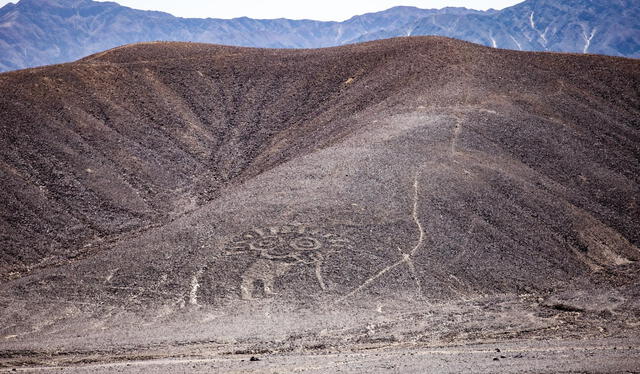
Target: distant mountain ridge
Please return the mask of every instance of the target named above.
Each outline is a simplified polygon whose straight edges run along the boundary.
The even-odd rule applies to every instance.
[[[399,36],[436,35],[452,37],[488,46],[519,50],[591,53],[638,58],[640,54],[640,0],[617,0],[602,2],[591,0],[530,0],[502,10],[479,11],[462,8],[446,8],[438,10],[429,10],[410,7],[396,7],[385,11],[357,16],[343,22],[328,22],[284,19],[260,20],[247,18],[225,19],[192,19],[175,17],[167,13],[131,9],[112,2],[97,2],[89,0],[22,0],[15,4],[8,4],[0,9],[0,70],[4,71],[71,61],[90,54],[125,44],[148,41],[191,41],[255,47],[284,48],[318,48]]]

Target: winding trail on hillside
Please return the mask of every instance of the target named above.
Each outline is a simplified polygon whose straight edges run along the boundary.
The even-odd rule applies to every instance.
[[[418,235],[415,246],[407,253],[401,250],[399,246],[397,248],[400,255],[401,259],[384,268],[372,276],[368,278],[359,286],[347,294],[339,298],[336,302],[342,302],[353,297],[355,295],[368,287],[381,277],[398,266],[406,264],[416,285],[417,292],[422,298],[422,288],[420,280],[414,264],[412,258],[423,245],[425,236],[425,232],[419,218],[419,182],[420,172],[418,169],[414,175],[412,187],[413,187],[413,194],[412,198],[413,202],[412,214],[411,215],[418,231]]]

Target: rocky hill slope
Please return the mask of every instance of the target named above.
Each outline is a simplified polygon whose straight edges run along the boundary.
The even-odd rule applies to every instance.
[[[497,50],[437,36],[395,39],[317,50],[268,50],[188,43],[145,43],[116,48],[73,63],[0,74],[0,198],[1,252],[0,325],[4,360],[27,362],[65,350],[172,345],[181,342],[276,350],[306,346],[393,342],[442,342],[463,339],[604,334],[598,327],[606,323],[608,334],[623,334],[638,321],[638,268],[640,237],[640,61],[631,59]]]

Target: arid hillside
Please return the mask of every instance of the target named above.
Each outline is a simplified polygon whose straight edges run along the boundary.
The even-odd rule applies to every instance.
[[[120,47],[72,63],[0,74],[0,256],[0,337],[5,335],[5,349],[94,348],[194,342],[293,345],[302,340],[350,343],[502,338],[538,331],[572,335],[579,328],[599,335],[595,321],[605,317],[611,334],[622,334],[639,319],[640,197],[640,61],[622,58],[497,50],[446,38],[417,36],[317,50],[270,50],[181,43],[148,43]],[[393,332],[370,332],[368,322],[383,318]],[[128,326],[141,323],[149,327],[134,333]]]

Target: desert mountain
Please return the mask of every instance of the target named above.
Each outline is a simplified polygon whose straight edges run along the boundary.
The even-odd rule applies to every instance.
[[[606,318],[608,333],[622,334],[638,320],[638,267],[640,239],[640,61],[626,58],[506,51],[440,37],[410,37],[316,50],[257,49],[190,43],[143,43],[116,48],[72,63],[0,74],[1,263],[0,328],[6,360],[28,360],[62,350],[199,342],[224,346],[263,343],[274,349],[295,349],[309,339],[328,343],[445,341],[479,338],[490,328],[493,338],[553,333],[562,334],[605,334],[596,328]]]
[[[520,50],[589,53],[640,58],[640,4],[638,0],[618,0],[605,2],[590,0],[529,0],[504,10],[483,12],[459,8],[447,8],[439,10],[427,10],[410,7],[397,7],[381,12],[356,16],[343,22],[325,22],[286,19],[260,20],[245,18],[225,19],[188,19],[174,17],[166,13],[136,10],[110,2],[97,2],[89,0],[21,0],[16,4],[8,4],[0,9],[0,71],[72,61],[90,54],[125,44],[152,41],[185,41],[268,48],[318,48],[399,36],[436,35],[452,37],[493,47]]]
[[[535,51],[550,51],[580,53],[592,53],[640,58],[640,26],[637,20],[640,19],[640,2],[636,0],[623,0],[604,2],[589,0],[529,0],[500,11],[480,14],[453,14],[437,13],[426,15],[407,27],[394,29],[388,28],[363,36],[359,40],[371,40],[394,36],[415,35],[441,35],[464,40],[496,48]]]

